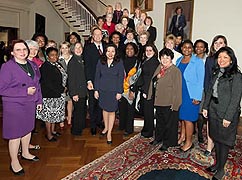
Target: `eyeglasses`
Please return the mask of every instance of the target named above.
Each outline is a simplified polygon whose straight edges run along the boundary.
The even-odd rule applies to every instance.
[[[19,52],[24,51],[28,51],[28,49],[26,48],[22,48],[24,49],[14,49],[14,51]]]

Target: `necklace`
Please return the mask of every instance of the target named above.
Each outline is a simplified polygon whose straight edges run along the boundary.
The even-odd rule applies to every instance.
[[[29,70],[28,63],[28,61],[26,64],[22,64],[18,63],[21,68],[26,72],[29,77],[31,77],[31,74]]]

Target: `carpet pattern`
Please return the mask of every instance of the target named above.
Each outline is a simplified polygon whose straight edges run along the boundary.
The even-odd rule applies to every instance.
[[[206,178],[211,178],[212,174],[205,171],[205,168],[213,164],[215,155],[213,151],[212,156],[206,157],[203,154],[205,149],[205,145],[198,145],[197,140],[198,139],[194,139],[195,148],[188,152],[184,153],[179,151],[178,147],[169,148],[167,152],[162,152],[158,150],[161,145],[153,146],[148,144],[153,138],[148,139],[142,138],[139,133],[108,153],[81,168],[62,179],[65,180],[80,180],[78,179],[87,180],[115,179],[119,180],[123,179],[132,180],[137,179],[144,174],[153,170],[172,169],[179,169],[188,170],[196,173]],[[228,160],[225,167],[226,174],[225,175],[224,180],[235,180],[242,179],[242,137],[237,135],[237,142],[235,147],[230,152]]]

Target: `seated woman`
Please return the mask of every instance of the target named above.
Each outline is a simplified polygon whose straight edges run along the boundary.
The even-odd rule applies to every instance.
[[[58,52],[57,48],[49,47],[46,51],[48,58],[48,60],[44,62],[40,69],[41,75],[41,82],[40,80],[41,85],[43,100],[43,109],[37,113],[37,118],[40,119],[45,122],[46,126],[47,135],[45,136],[48,141],[53,142],[58,140],[54,137],[60,136],[60,133],[56,132],[55,129],[55,123],[59,123],[64,121],[65,117],[65,98],[64,94],[66,90],[65,86],[66,88],[67,75],[65,71],[61,65],[57,62],[58,60]]]
[[[3,106],[3,138],[9,140],[8,144],[9,148],[9,152],[11,161],[10,166],[10,170],[16,175],[24,175],[24,170],[19,161],[18,156],[18,152],[21,142],[22,150],[22,159],[30,161],[37,161],[40,159],[36,156],[30,154],[29,149],[29,145],[31,137],[31,131],[34,130],[36,106],[38,111],[40,111],[42,107],[42,98],[40,86],[39,82],[40,78],[40,74],[39,70],[37,66],[34,62],[27,60],[29,49],[25,41],[21,40],[16,40],[12,42],[11,49],[11,54],[14,57],[2,65],[0,72],[0,95],[2,96]]]
[[[155,139],[150,143],[153,145],[163,142],[163,146],[159,150],[164,151],[171,147],[177,145],[178,135],[178,111],[182,101],[182,79],[180,70],[174,65],[173,66],[172,60],[174,55],[171,49],[165,48],[159,52],[159,56],[161,61],[161,63],[157,68],[150,83],[149,91],[147,99],[154,99],[154,104],[156,111],[156,118]]]

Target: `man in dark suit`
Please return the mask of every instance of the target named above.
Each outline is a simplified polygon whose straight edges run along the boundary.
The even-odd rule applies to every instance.
[[[181,6],[178,6],[175,11],[176,13],[177,14],[173,16],[172,19],[171,23],[169,27],[169,33],[170,31],[173,35],[177,36],[179,32],[184,38],[184,30],[183,30],[186,25],[186,21],[185,17],[182,13],[183,10]]]
[[[93,43],[87,44],[85,45],[83,55],[84,60],[85,64],[85,72],[87,80],[87,85],[89,96],[89,102],[88,100],[89,107],[90,123],[91,129],[91,133],[92,135],[96,135],[96,128],[97,126],[101,128],[103,127],[101,120],[102,120],[102,112],[98,104],[98,99],[97,101],[94,97],[94,90],[95,88],[93,84],[95,79],[96,67],[97,63],[100,59],[101,56],[104,51],[105,47],[104,43],[102,43],[102,32],[99,28],[95,28],[92,33]]]

